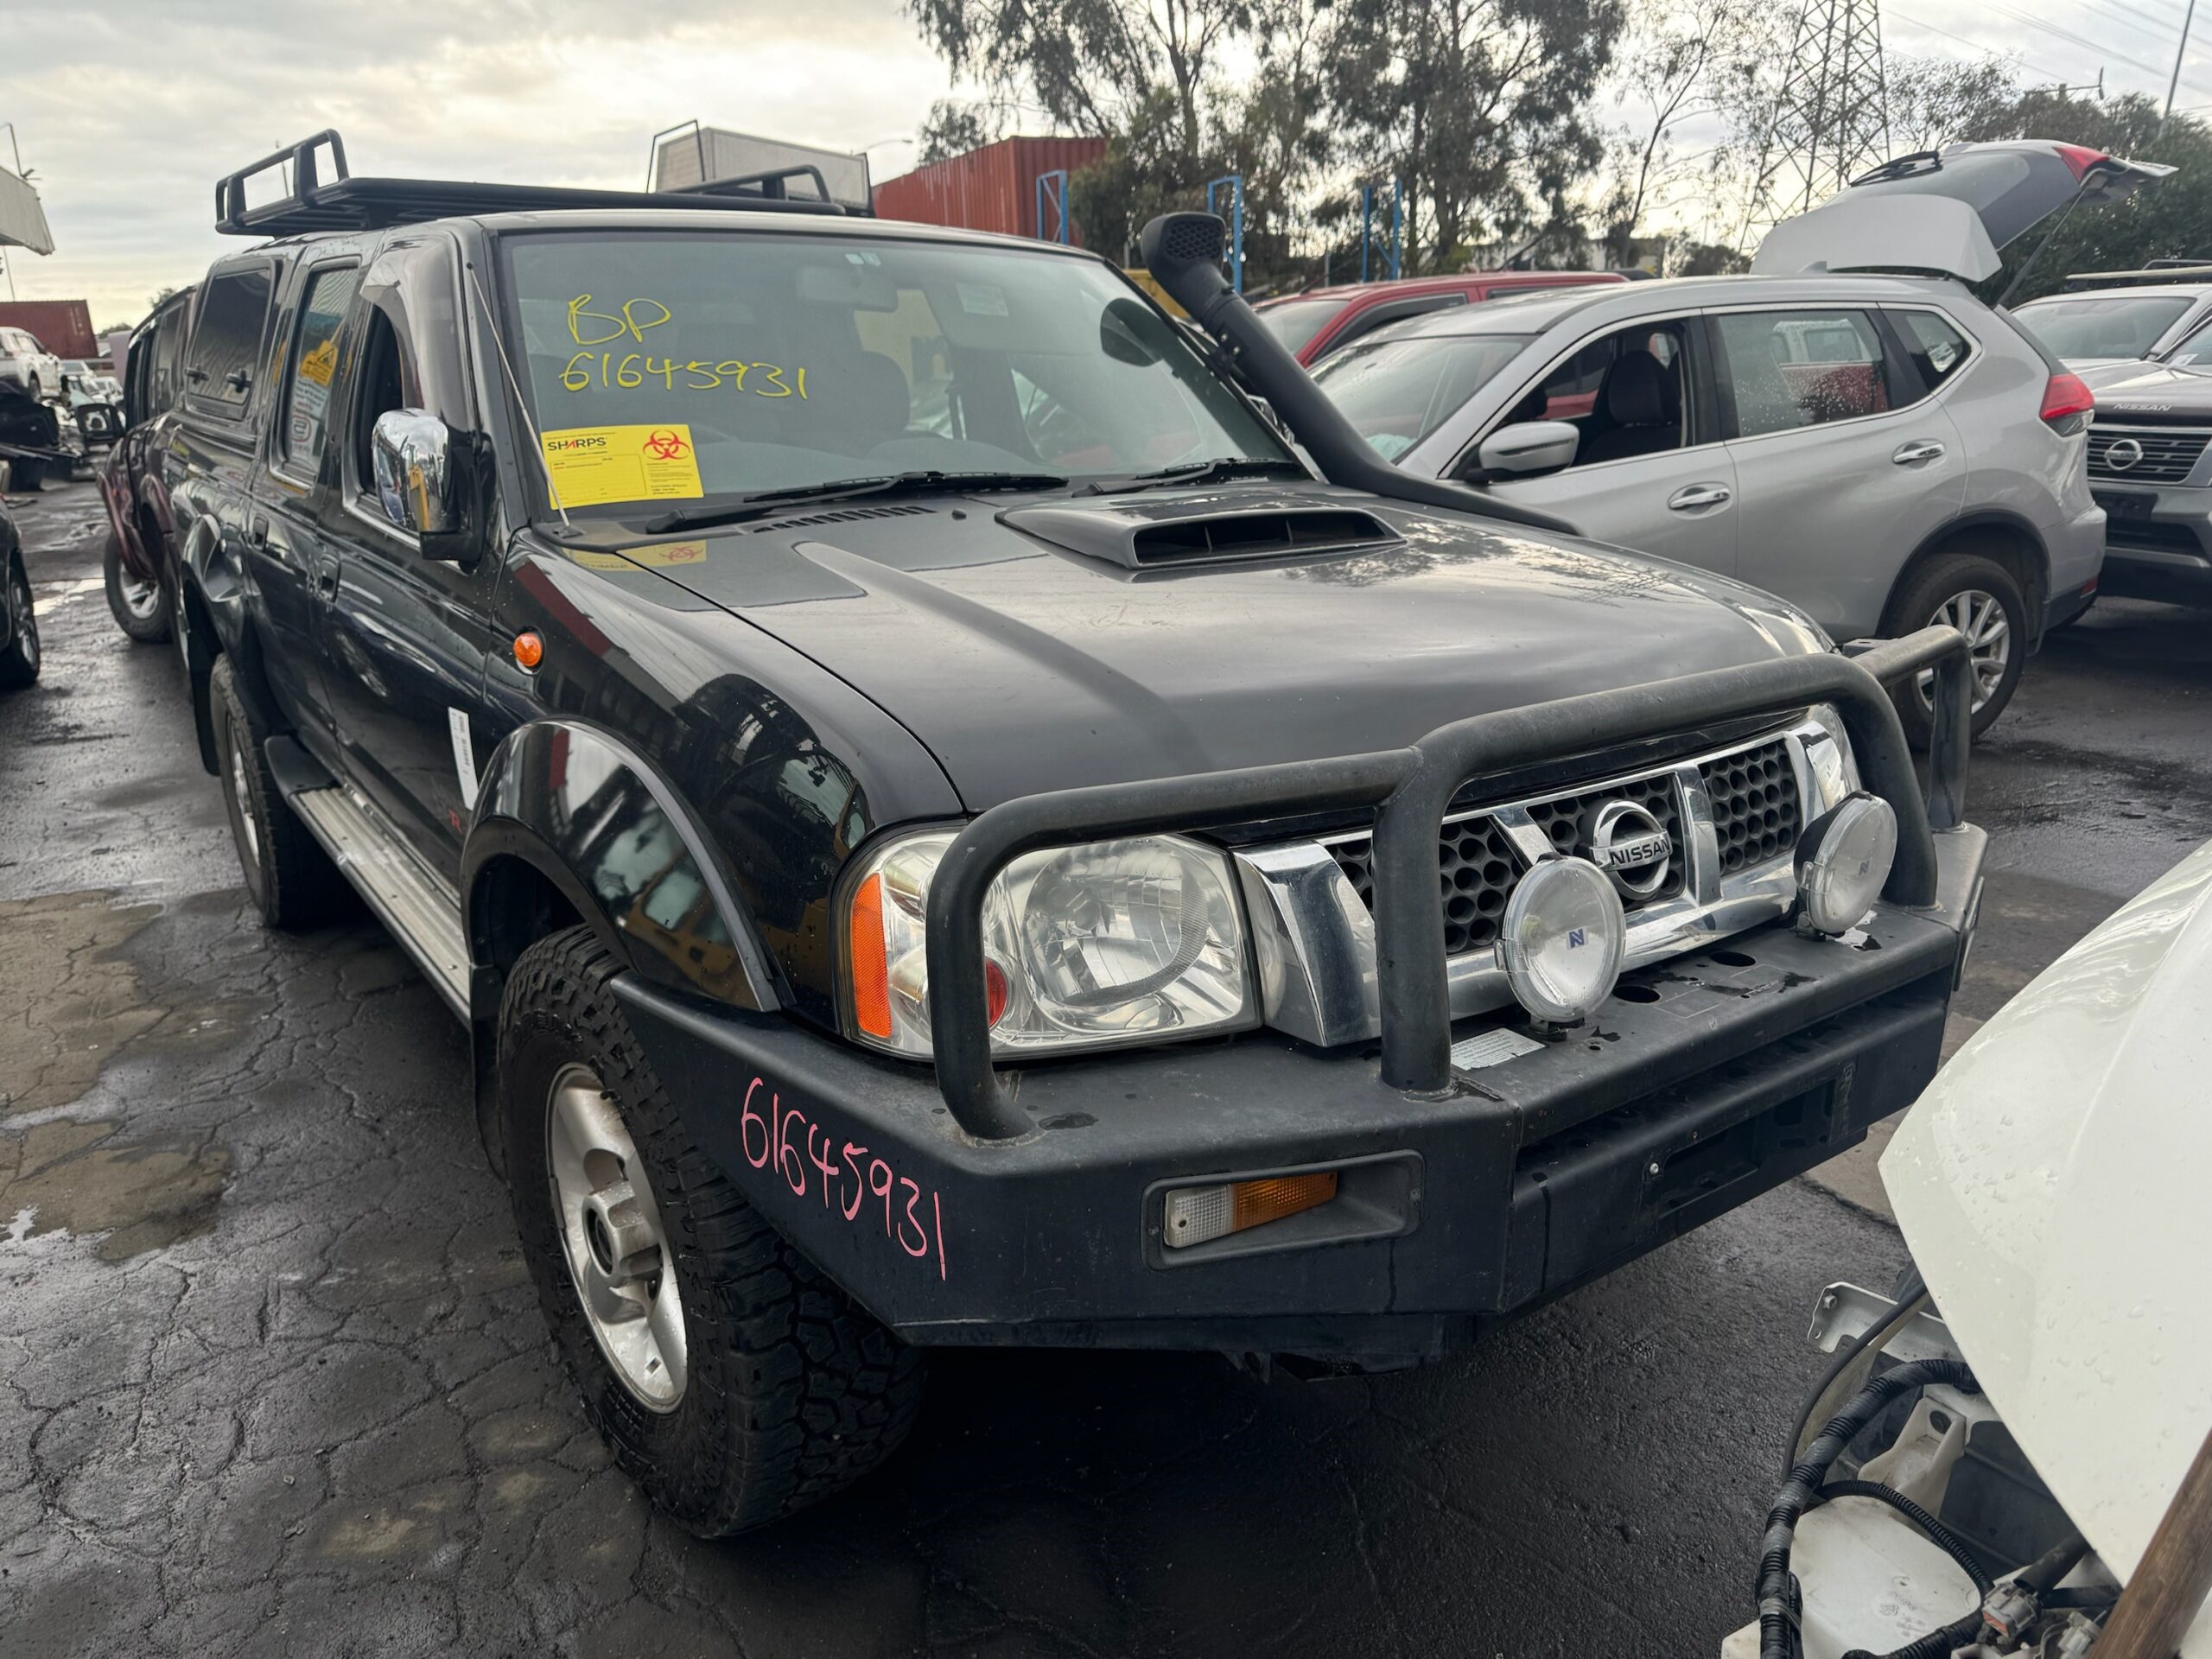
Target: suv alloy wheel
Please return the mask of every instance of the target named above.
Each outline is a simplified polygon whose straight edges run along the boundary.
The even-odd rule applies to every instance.
[[[137,576],[123,561],[121,537],[111,530],[105,545],[103,558],[105,585],[111,612],[122,632],[136,643],[159,643],[168,639],[171,629],[171,606],[166,584],[157,577],[150,579]]]
[[[540,939],[514,963],[501,1001],[497,1086],[512,1205],[543,1310],[588,1415],[626,1472],[680,1524],[701,1537],[722,1536],[767,1522],[832,1494],[874,1468],[903,1440],[919,1408],[924,1356],[898,1340],[783,1239],[696,1145],[640,1050],[608,983],[624,964],[584,925]]]
[[[1891,638],[1932,625],[1955,626],[1966,636],[1971,655],[1974,693],[1970,731],[1978,739],[1994,723],[2010,701],[2024,664],[2029,632],[2027,602],[2017,582],[2002,564],[1980,553],[1940,553],[1912,571],[1894,595],[1882,632]],[[1916,745],[1926,745],[1932,721],[1933,674],[1923,672],[1912,685],[1893,695],[1908,735]]]

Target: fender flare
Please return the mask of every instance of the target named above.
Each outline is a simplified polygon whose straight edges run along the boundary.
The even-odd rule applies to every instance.
[[[479,1136],[494,1170],[505,1174],[504,1144],[496,1100],[497,1020],[510,964],[547,928],[547,915],[504,915],[500,904],[519,868],[541,881],[642,979],[735,1007],[772,1012],[785,1004],[781,982],[712,840],[683,798],[651,763],[606,729],[577,719],[548,716],[520,726],[499,742],[480,774],[475,809],[462,851],[459,891],[470,963],[470,1034]],[[575,861],[582,852],[563,824],[624,822],[626,835],[656,813],[673,833],[678,849],[661,874],[684,861],[709,897],[734,953],[734,970],[709,976],[692,971],[622,923]],[[571,774],[590,777],[593,812],[579,814],[563,792]]]
[[[485,910],[495,896],[485,877],[502,858],[518,860],[550,882],[565,901],[641,975],[659,983],[711,996],[726,1005],[766,1013],[785,1006],[780,978],[713,838],[680,794],[650,761],[605,728],[582,720],[557,715],[529,721],[504,738],[480,772],[475,809],[462,854],[459,884],[474,979],[480,982],[471,991],[474,1016],[495,1016],[501,977],[496,918]],[[685,863],[712,902],[734,959],[713,991],[616,917],[596,885],[577,866],[573,831],[563,828],[578,818],[562,795],[571,773],[592,778],[591,799],[602,803],[597,817],[609,822],[626,814],[664,821],[677,845],[663,872]]]

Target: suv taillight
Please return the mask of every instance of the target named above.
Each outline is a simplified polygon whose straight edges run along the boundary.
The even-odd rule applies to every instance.
[[[2095,404],[2093,392],[2078,377],[2070,372],[2062,372],[2052,374],[2047,381],[2039,413],[2041,419],[2063,435],[2070,435],[2083,429]]]
[[[2078,181],[2083,180],[2092,168],[2109,163],[2112,158],[2108,155],[2083,146],[2060,143],[2054,146],[2057,154],[2072,172]]]

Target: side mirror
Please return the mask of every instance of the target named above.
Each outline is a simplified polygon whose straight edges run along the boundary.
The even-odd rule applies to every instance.
[[[468,523],[467,446],[438,417],[423,410],[402,409],[378,415],[372,429],[371,446],[376,494],[383,511],[394,524],[416,537],[426,558],[464,562],[474,556],[476,539]]]
[[[1478,463],[1486,474],[1495,475],[1520,476],[1557,471],[1573,463],[1581,435],[1578,429],[1567,422],[1543,420],[1511,424],[1493,433],[1478,447]]]

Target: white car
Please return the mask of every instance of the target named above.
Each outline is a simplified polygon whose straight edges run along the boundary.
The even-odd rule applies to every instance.
[[[1839,639],[1904,633],[1934,622],[1960,626],[1974,650],[1976,734],[1996,720],[2044,632],[2088,607],[2104,558],[2105,522],[2087,484],[2084,434],[2094,401],[2086,385],[2022,328],[1968,289],[1999,270],[1999,250],[2075,200],[2113,200],[2171,170],[2043,142],[1961,146],[1878,168],[1832,201],[1775,227],[1748,276],[1662,280],[1505,298],[1389,325],[1325,359],[1313,377],[1377,451],[1407,471],[1482,485],[1503,500],[1564,515],[1588,536],[1740,579],[1793,601]],[[1909,727],[1925,728],[1924,700],[1900,707]]]
[[[1822,1293],[1813,1338],[1840,1357],[1806,1406],[1763,1546],[1760,1595],[1766,1617],[1729,1637],[1723,1659],[1774,1654],[1832,1659],[1851,1651],[2091,1656],[2126,1586],[2173,1581],[2171,1558],[2152,1567],[2145,1558],[2183,1481],[2200,1482],[2212,1447],[2212,1306],[2203,1295],[2212,1217],[2202,1188],[2212,1154],[2205,1082],[2212,1063],[2212,845],[2190,855],[2064,954],[1968,1039],[1904,1119],[1881,1162],[1881,1176],[1922,1282],[1904,1287],[1899,1302],[1841,1283]],[[2125,1651],[2212,1656],[2212,1616],[2183,1600],[2158,1642]],[[1891,1395],[1878,1411],[1864,1404],[1872,1390]]]
[[[62,365],[58,357],[46,351],[36,337],[21,327],[0,325],[0,381],[11,382],[41,400],[60,397],[62,391]]]
[[[2056,356],[2075,369],[2118,362],[2158,360],[2212,319],[2212,282],[2174,283],[2119,285],[2073,291],[2024,302],[2012,314]]]

